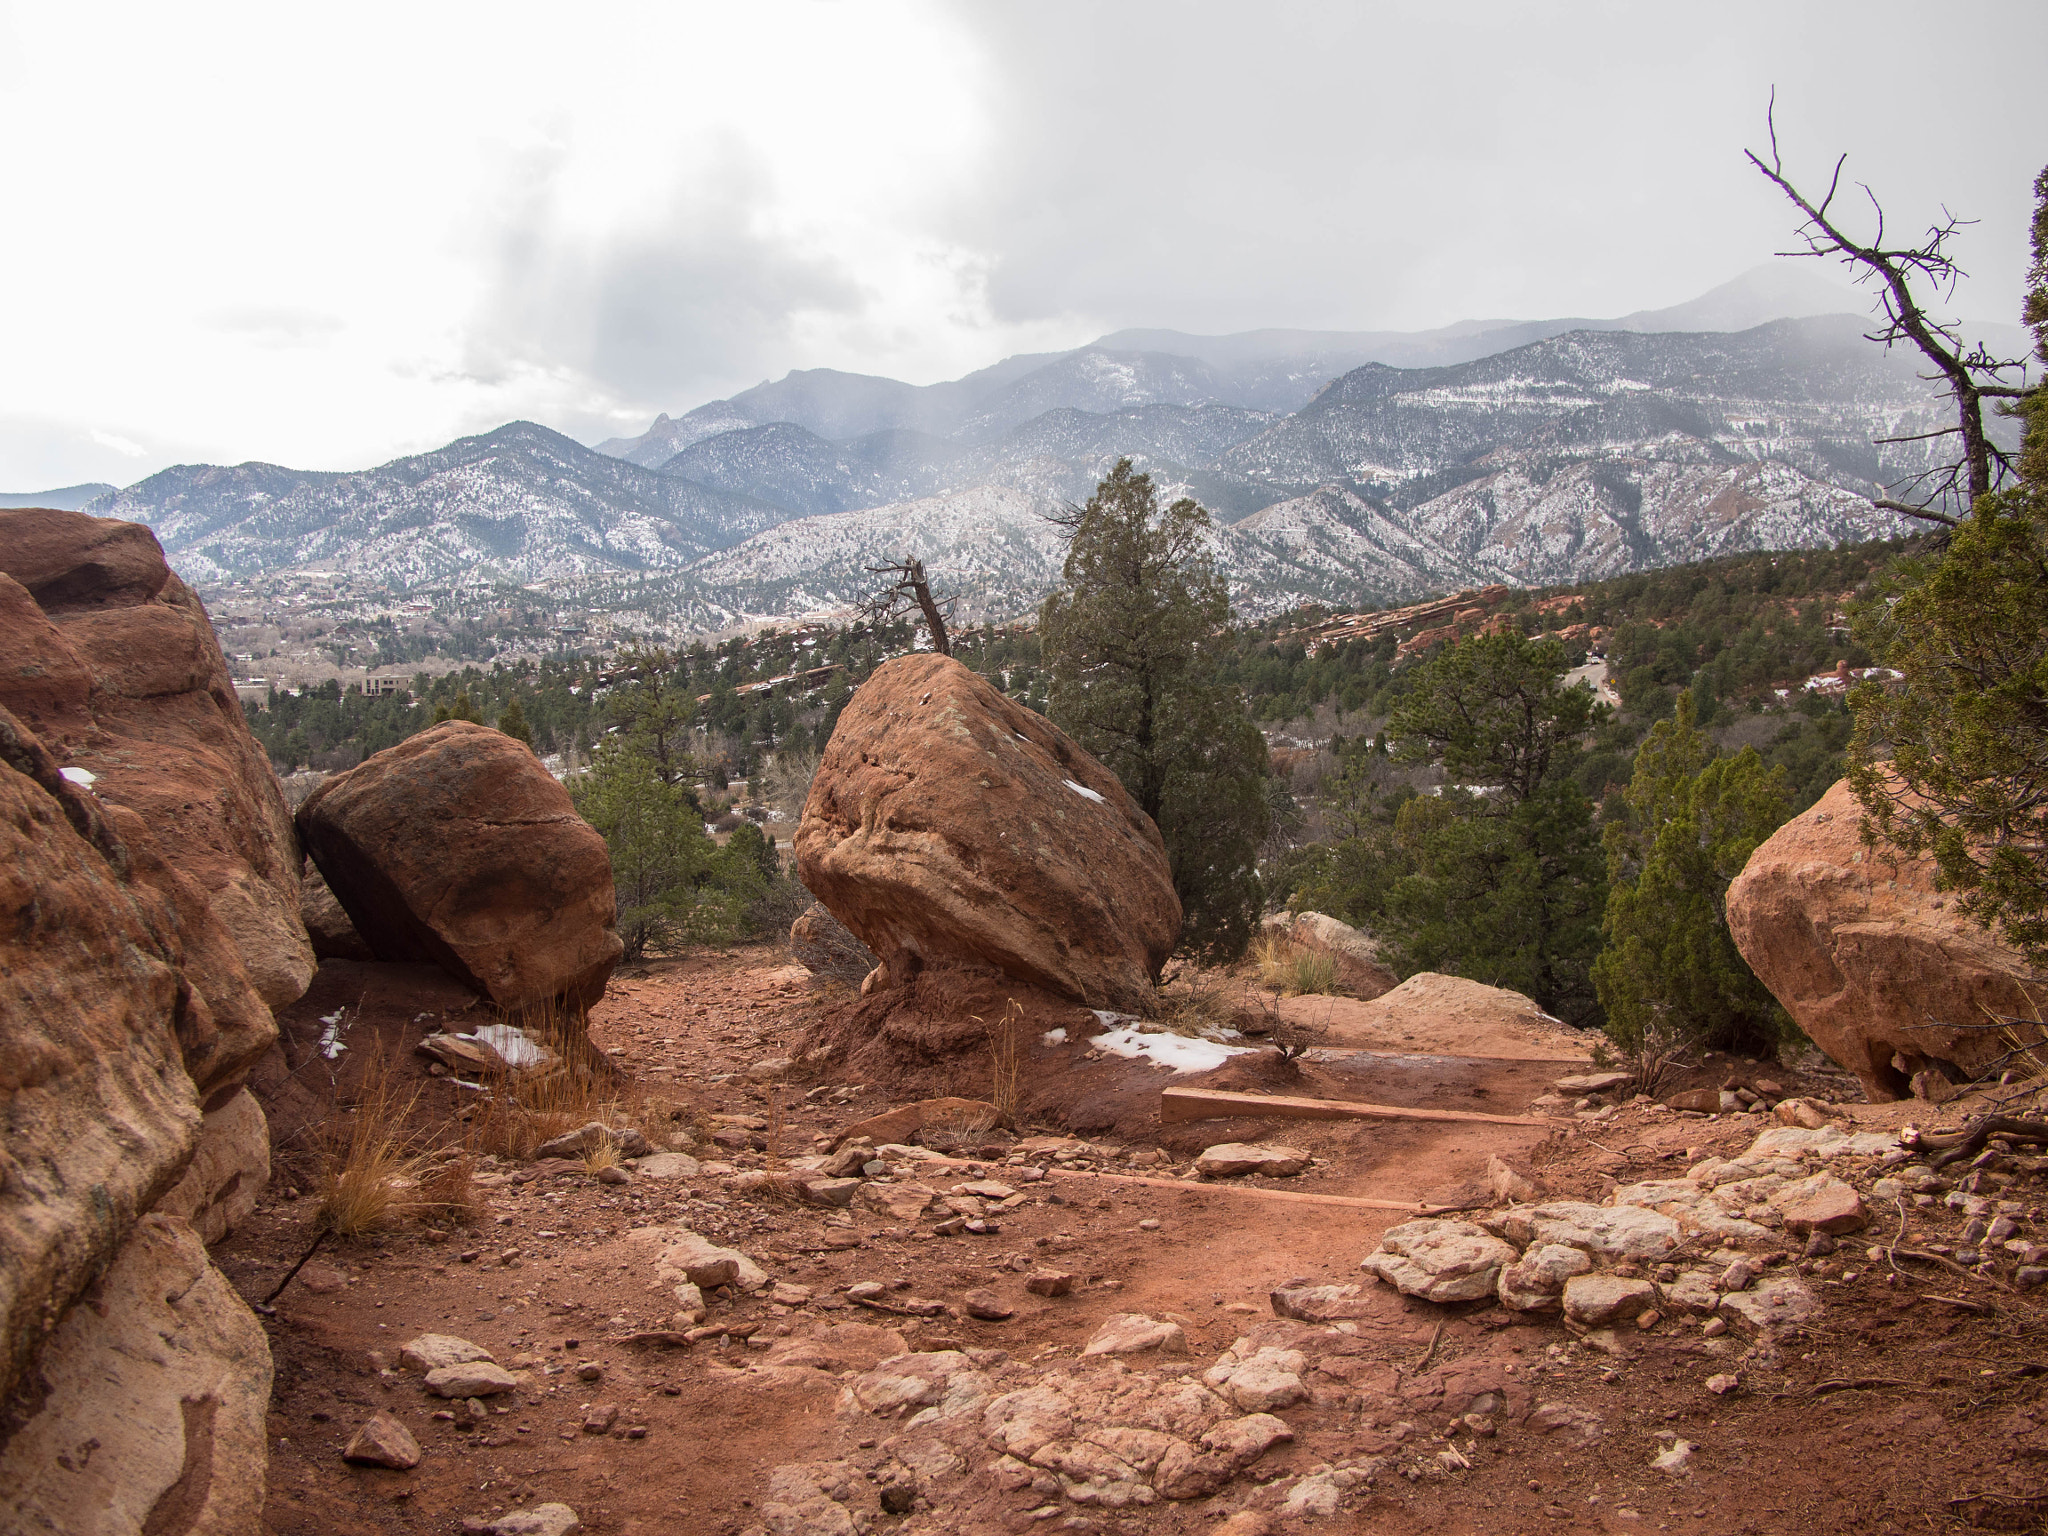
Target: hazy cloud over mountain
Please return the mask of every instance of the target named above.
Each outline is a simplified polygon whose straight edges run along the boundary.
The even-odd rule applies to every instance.
[[[1786,242],[1787,210],[1741,161],[1774,82],[1792,162],[1814,182],[1843,148],[1907,229],[1947,206],[1983,221],[1964,238],[1963,313],[2013,319],[2030,183],[2048,136],[2048,105],[2032,76],[2048,48],[2048,9],[2009,0],[1938,13],[1890,0],[1846,12],[1758,3],[1689,10],[1626,6],[1165,4],[771,4],[356,6],[337,13],[254,6],[90,8],[0,4],[0,203],[10,214],[0,273],[13,300],[0,315],[0,490],[139,477],[172,461],[265,459],[307,468],[355,468],[525,417],[595,442],[798,368],[829,367],[929,383],[1019,352],[1061,350],[1118,328],[1422,328],[1469,317],[1607,316],[1672,304],[1751,267]],[[1885,90],[1902,36],[1958,62],[1988,126],[1964,151]]]

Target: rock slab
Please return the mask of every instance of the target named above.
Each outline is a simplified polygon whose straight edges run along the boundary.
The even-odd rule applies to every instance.
[[[1861,806],[1841,780],[1817,804],[1785,824],[1756,850],[1727,893],[1729,932],[1749,965],[1815,1044],[1860,1079],[1871,1100],[1886,1101],[1909,1097],[1913,1076],[1943,1061],[1969,1075],[1992,1064],[2006,1048],[1994,1031],[1934,1028],[1929,1021],[2033,1016],[2019,956],[1956,911],[1953,898],[1937,891],[1931,859],[1908,859],[1886,848],[1866,849],[1860,838]]]
[[[801,878],[840,922],[876,954],[886,983],[900,986],[922,967],[941,961],[983,966],[1095,1007],[1141,1010],[1180,933],[1181,915],[1159,831],[1109,771],[1044,718],[1007,698],[948,656],[911,655],[886,663],[853,695],[822,757],[794,840]]]
[[[562,1001],[585,1008],[596,1001],[622,952],[609,854],[602,837],[577,815],[568,794],[525,745],[482,725],[452,720],[413,737],[320,784],[299,810],[297,823],[306,847],[361,938],[382,961],[431,962],[508,1010]]]

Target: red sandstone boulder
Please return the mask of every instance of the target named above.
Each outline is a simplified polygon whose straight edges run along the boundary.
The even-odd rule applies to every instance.
[[[453,720],[419,734],[322,783],[300,808],[297,821],[305,846],[363,941],[383,961],[429,961],[509,1009],[560,999],[586,1006],[597,1001],[621,952],[609,855],[603,838],[576,814],[568,794],[523,744],[481,725]]]
[[[299,850],[274,772],[249,731],[204,606],[170,571],[152,533],[141,525],[46,509],[0,510],[0,704],[17,714],[64,766],[90,772],[95,796],[140,815],[164,858],[228,934],[249,981],[272,1010],[287,1005],[304,992],[316,963],[298,916]]]
[[[1727,893],[1730,934],[1752,968],[1819,1048],[1860,1078],[1871,1100],[1904,1099],[1915,1074],[1940,1061],[1968,1070],[1989,1066],[2008,1046],[1982,1027],[1992,1014],[2034,1018],[2019,957],[1977,924],[1957,914],[1952,899],[1936,890],[1932,860],[1909,860],[1886,848],[1867,849],[1860,839],[1860,807],[1844,780],[1759,847]]]
[[[1140,1009],[1179,935],[1181,916],[1160,834],[1111,773],[1042,717],[1008,699],[956,660],[913,654],[878,668],[847,705],[817,770],[794,842],[803,882],[849,930],[877,953],[888,985],[900,985],[928,962],[980,964],[1091,1006]]]

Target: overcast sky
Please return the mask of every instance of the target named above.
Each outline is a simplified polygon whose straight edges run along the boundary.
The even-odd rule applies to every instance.
[[[1972,276],[1956,307],[1975,318],[2016,319],[2031,179],[2048,159],[2048,7],[2035,0],[1902,4],[1549,4],[883,3],[231,5],[0,3],[0,360],[0,491],[137,479],[172,462],[266,460],[310,468],[357,468],[525,416],[594,442],[797,368],[826,366],[927,382],[1121,328],[1424,328],[1471,316],[1613,315],[1682,301],[1765,260],[1789,238],[1788,206],[1744,163],[1775,83],[1781,140],[1798,175],[1819,186],[1837,152],[1883,196],[1895,233],[1921,227],[1942,205],[1981,221],[1958,245]]]

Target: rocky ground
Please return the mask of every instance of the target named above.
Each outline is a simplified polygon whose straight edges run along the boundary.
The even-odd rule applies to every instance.
[[[267,1321],[277,1362],[267,1527],[290,1533],[564,1529],[563,1505],[590,1531],[634,1533],[1463,1531],[1872,1531],[2041,1526],[2048,1347],[2036,1275],[2046,1162],[2001,1150],[1937,1173],[1896,1145],[1902,1124],[1960,1125],[1970,1104],[1842,1105],[1805,1128],[1761,1111],[1709,1114],[1554,1090],[1586,1064],[1439,1054],[1421,1037],[1398,1055],[1241,1056],[1202,1074],[1091,1049],[1084,1020],[1023,1063],[1038,1121],[1021,1138],[957,1128],[934,1149],[879,1142],[822,1206],[792,1197],[844,1128],[901,1102],[887,1085],[781,1069],[827,1002],[779,950],[694,955],[617,976],[591,1023],[644,1127],[674,1148],[601,1172],[573,1159],[479,1163],[474,1218],[324,1249],[283,1292]],[[215,1255],[245,1297],[260,1301],[304,1249],[312,1207],[309,1138],[335,1063],[311,1047],[338,1014],[358,1054],[483,1021],[420,970],[331,964],[284,1020],[292,1083],[270,1089],[279,1170],[261,1208]],[[1519,1116],[1542,1099],[1553,1126],[1405,1120],[1156,1124],[1157,1088],[1170,1081]],[[1308,1155],[1301,1172],[1204,1177],[1195,1158],[1221,1141],[1289,1147]],[[1722,1084],[1821,1098],[1840,1087],[1733,1060],[1707,1069]],[[424,1076],[418,1114],[455,1150],[463,1092]],[[987,1063],[961,1062],[956,1093],[985,1094]],[[1430,1302],[1360,1270],[1365,1259],[1409,1288],[1476,1299]],[[342,1453],[369,1424],[358,1451],[415,1466],[353,1465]],[[1085,1138],[1055,1117],[1061,1102],[1087,1107]],[[1508,1306],[1486,1263],[1513,1263]]]

